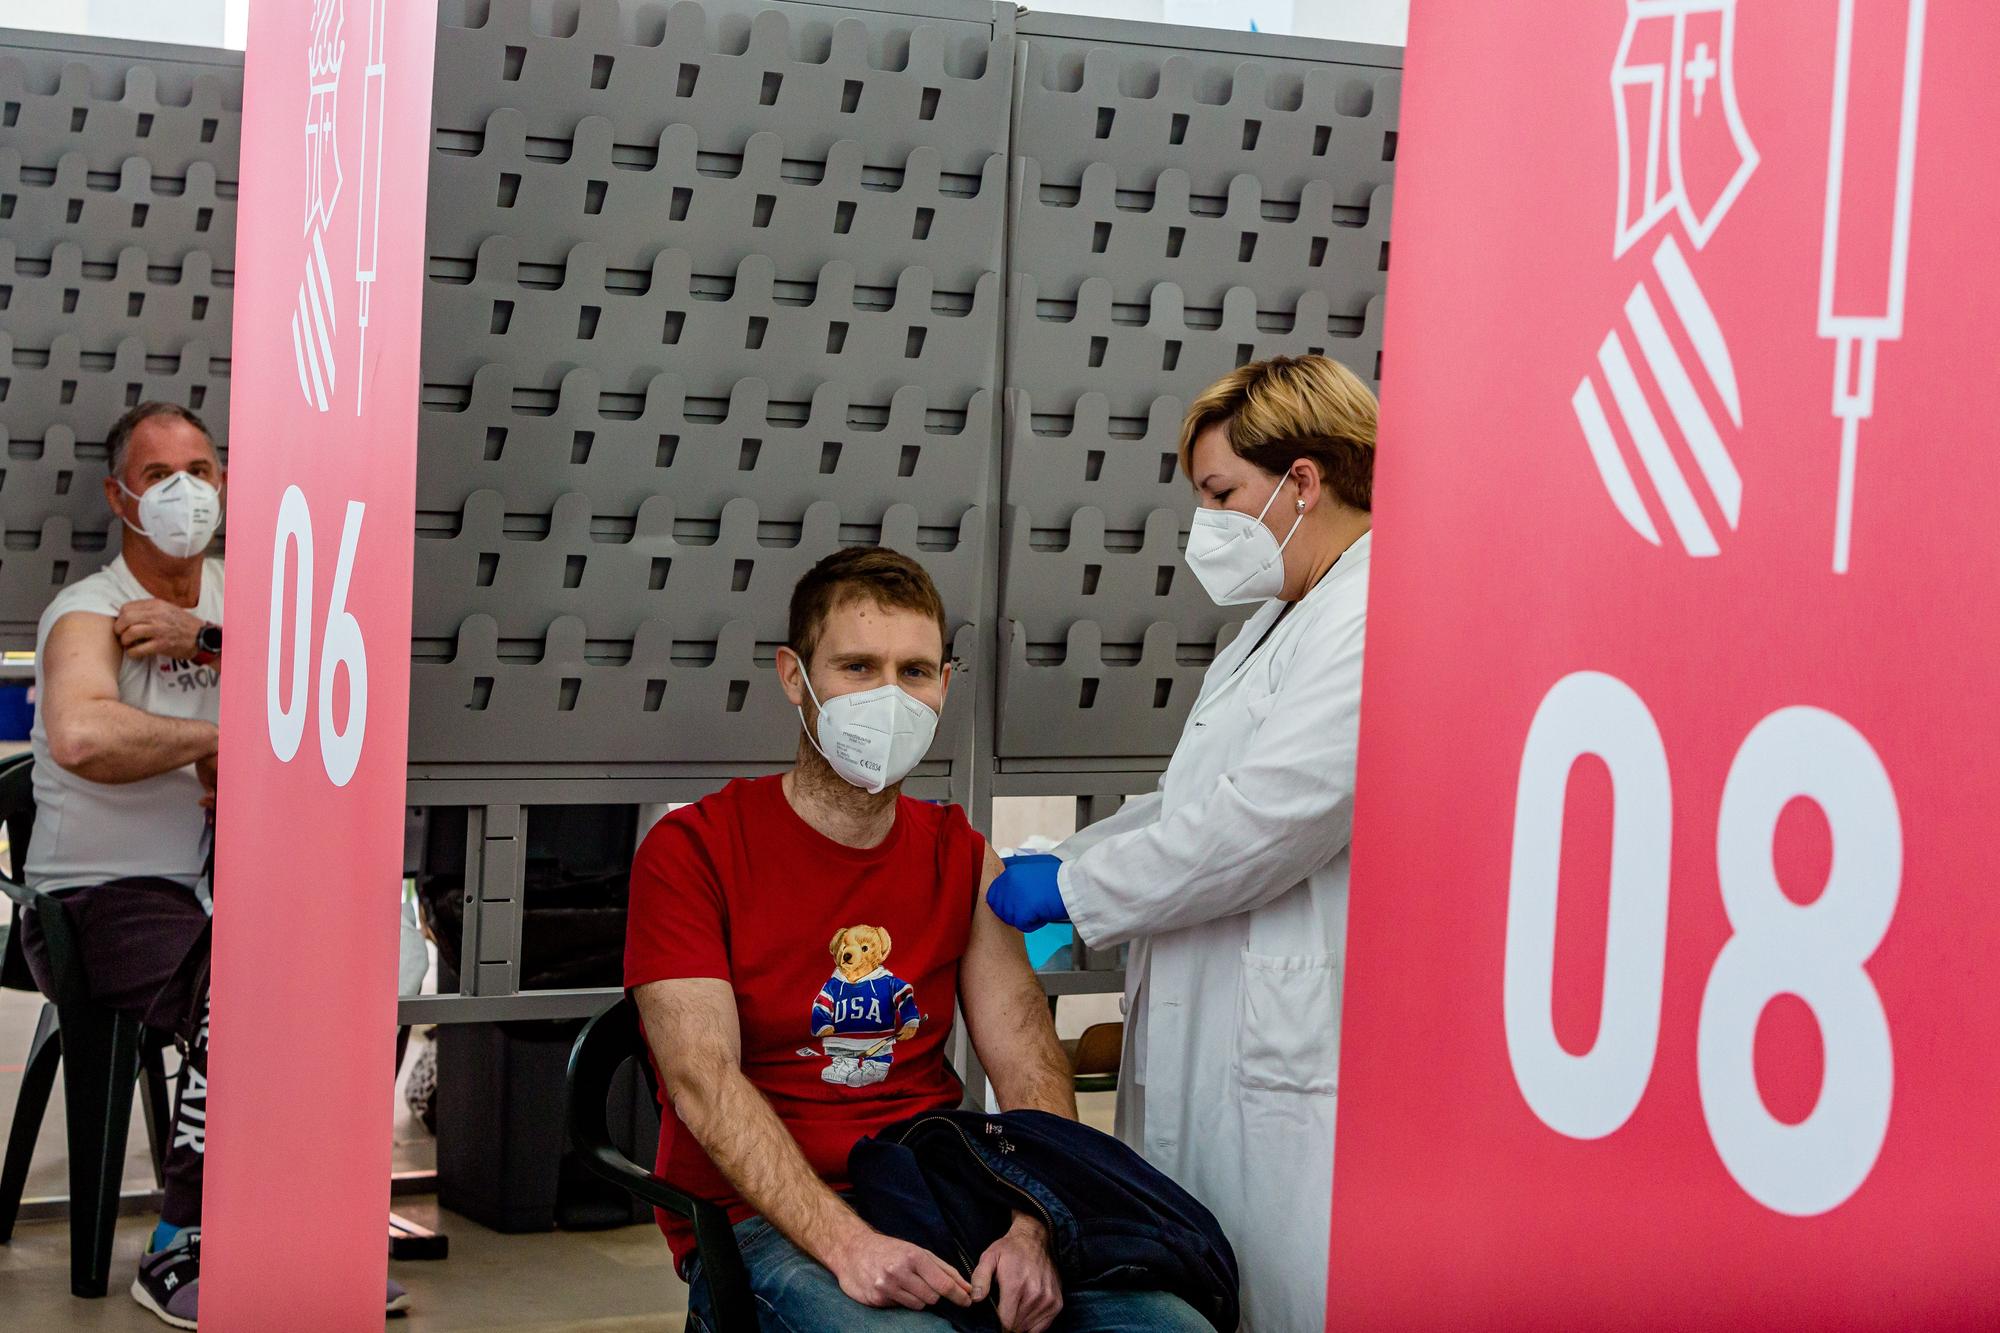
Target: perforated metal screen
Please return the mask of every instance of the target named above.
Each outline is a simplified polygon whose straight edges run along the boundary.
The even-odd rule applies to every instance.
[[[1281,352],[1324,351],[1372,381],[1378,374],[1401,53],[1394,50],[1028,14],[972,2],[846,6],[730,0],[445,0],[440,15],[428,240],[413,632],[412,764],[477,777],[782,763],[797,729],[771,674],[792,581],[838,545],[880,541],[920,557],[944,591],[962,671],[930,767],[962,795],[972,774],[999,767],[1156,769],[1171,748],[1206,664],[1240,618],[1211,606],[1179,559],[1193,500],[1173,464],[1184,400],[1235,364]],[[0,639],[21,646],[51,593],[108,558],[102,439],[120,411],[143,396],[189,401],[226,437],[240,59],[232,54],[0,34],[0,510]]]

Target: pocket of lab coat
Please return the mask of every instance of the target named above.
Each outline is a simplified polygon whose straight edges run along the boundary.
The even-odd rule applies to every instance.
[[[1341,976],[1338,960],[1332,955],[1269,956],[1245,950],[1241,955],[1237,1034],[1236,1076],[1245,1088],[1333,1096],[1337,1087],[1338,1015]]]

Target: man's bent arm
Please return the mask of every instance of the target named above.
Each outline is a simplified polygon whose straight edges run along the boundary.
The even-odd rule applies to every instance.
[[[1002,871],[1002,863],[989,847],[967,948],[960,965],[960,1002],[974,1048],[1002,1109],[1038,1109],[1075,1120],[1077,1116],[1073,1072],[1057,1037],[1045,994],[1028,959],[1022,934],[1001,922],[987,905],[985,891]]]
[[[217,754],[218,728],[205,720],[166,718],[123,703],[118,696],[117,677],[122,654],[110,616],[74,611],[56,620],[42,648],[42,718],[52,761],[85,780],[111,784],[133,782],[167,773]]]
[[[684,979],[650,982],[634,992],[665,1090],[678,1117],[747,1202],[803,1250],[828,1267],[836,1249],[866,1225],[814,1172],[790,1133],[741,1069],[741,1040],[735,997],[728,983],[717,979]]]
[[[962,1306],[971,1304],[971,1287],[964,1277],[927,1250],[873,1231],[817,1176],[771,1106],[741,1072],[741,1038],[734,994],[719,978],[653,981],[634,990],[660,1076],[676,1114],[746,1201],[795,1244],[833,1273],[845,1295],[865,1305],[923,1310],[943,1298]]]

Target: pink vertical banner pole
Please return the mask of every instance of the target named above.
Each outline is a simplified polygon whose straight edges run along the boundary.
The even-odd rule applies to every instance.
[[[239,200],[220,780],[217,826],[210,1072],[201,1317],[205,1331],[380,1329],[383,1316],[392,1126],[393,1051],[407,741],[409,638],[422,289],[435,5],[384,0],[257,0],[249,19]]]

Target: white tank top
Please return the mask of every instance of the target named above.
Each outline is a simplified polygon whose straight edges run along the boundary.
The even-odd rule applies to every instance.
[[[89,781],[58,767],[50,758],[42,711],[38,706],[31,734],[37,812],[25,869],[28,885],[44,892],[97,884],[124,877],[154,876],[197,887],[210,849],[207,813],[199,804],[203,791],[192,765],[132,783],[106,784]],[[118,670],[118,698],[129,706],[164,717],[218,721],[220,689],[218,668],[173,659],[124,657]],[[135,578],[121,555],[101,570],[60,591],[42,615],[37,630],[36,692],[42,698],[43,651],[54,623],[72,611],[115,617],[126,603],[153,596]],[[223,610],[223,563],[213,558],[204,561],[201,591],[194,613],[204,620],[220,624]]]

